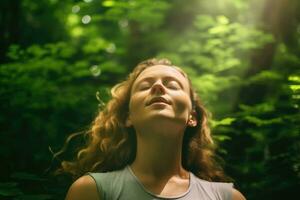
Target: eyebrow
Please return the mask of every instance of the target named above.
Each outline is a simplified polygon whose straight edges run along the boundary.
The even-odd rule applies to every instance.
[[[170,80],[168,79],[174,80],[179,84],[181,88],[184,88],[181,82],[176,78],[172,76],[166,76],[164,77],[163,78],[163,79],[167,79]],[[135,85],[139,84],[144,81],[151,81],[155,79],[155,77],[146,77],[142,79],[135,83]],[[137,86],[133,87],[136,88],[136,87]]]

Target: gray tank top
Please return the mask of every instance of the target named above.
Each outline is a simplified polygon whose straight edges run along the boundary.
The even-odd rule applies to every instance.
[[[128,166],[123,169],[118,171],[102,173],[88,173],[95,181],[97,186],[98,192],[100,196],[100,200],[157,200],[166,199],[189,200],[194,200],[198,199],[205,200],[232,200],[232,189],[233,185],[232,183],[210,182],[200,179],[190,172],[190,176],[189,187],[187,191],[179,196],[167,197],[162,196],[154,194],[149,191],[142,185],[138,179],[131,170],[129,166]]]

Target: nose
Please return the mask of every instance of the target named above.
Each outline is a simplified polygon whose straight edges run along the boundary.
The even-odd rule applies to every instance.
[[[164,86],[163,86],[161,81],[159,81],[155,82],[152,86],[151,91],[152,94],[163,94],[165,93],[165,89]]]

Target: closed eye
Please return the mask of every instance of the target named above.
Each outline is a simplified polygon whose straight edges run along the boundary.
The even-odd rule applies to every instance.
[[[167,88],[174,90],[178,90],[182,88],[181,87],[179,83],[177,81],[173,80],[167,80],[165,81],[164,81],[163,85]],[[151,83],[147,81],[143,82],[139,85],[138,90],[142,91],[150,89],[152,87],[152,83]]]
[[[150,84],[148,83],[143,83],[139,86],[139,90],[146,90],[150,88]]]
[[[180,86],[176,81],[172,80],[167,83],[167,87],[171,89],[175,89],[176,90],[182,88]]]

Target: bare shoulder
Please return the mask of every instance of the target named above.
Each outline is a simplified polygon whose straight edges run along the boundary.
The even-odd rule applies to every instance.
[[[91,177],[87,175],[81,177],[74,182],[69,189],[65,200],[83,200],[87,199],[92,200],[100,200],[99,197],[97,189],[96,184],[92,177]]]
[[[232,200],[246,200],[246,199],[241,192],[233,188],[232,195]]]

